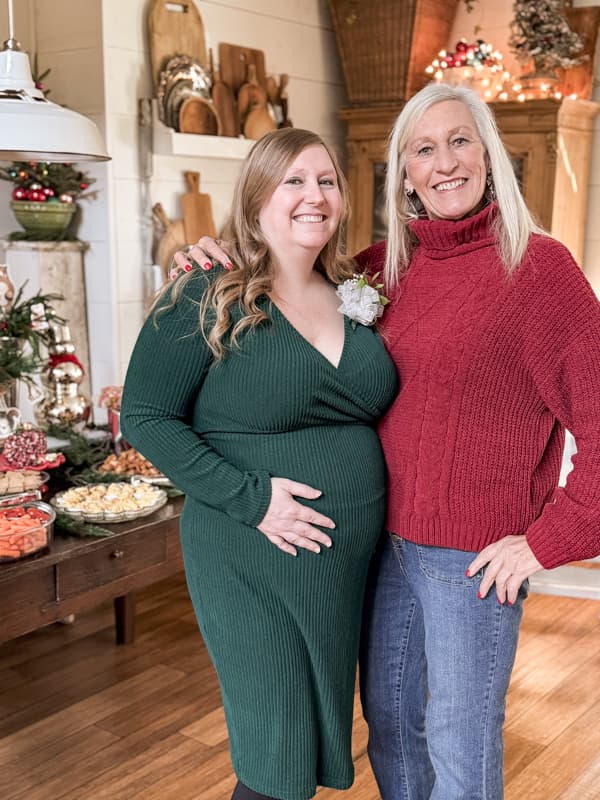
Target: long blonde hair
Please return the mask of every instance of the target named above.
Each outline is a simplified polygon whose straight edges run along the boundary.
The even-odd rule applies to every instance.
[[[350,213],[348,186],[335,154],[317,134],[306,130],[287,128],[268,133],[255,143],[244,163],[235,186],[232,207],[222,235],[234,267],[231,271],[220,273],[210,284],[205,291],[199,307],[199,325],[208,345],[217,359],[223,358],[230,347],[237,347],[241,332],[252,329],[270,318],[258,303],[272,289],[273,267],[270,251],[258,220],[260,211],[284,176],[287,169],[297,156],[308,147],[321,146],[326,150],[333,164],[341,197],[341,219],[335,233],[319,254],[316,268],[323,272],[332,283],[339,283],[354,274],[354,262],[342,252],[343,231]],[[171,294],[171,303],[176,303],[188,281],[193,277],[194,271],[178,279]],[[241,316],[234,322],[232,310],[241,309]]]
[[[442,101],[458,101],[466,105],[472,115],[485,152],[495,191],[499,211],[494,223],[494,230],[499,256],[508,274],[512,273],[522,261],[531,233],[545,233],[533,219],[522,197],[509,156],[501,140],[494,117],[487,104],[467,88],[431,83],[407,101],[397,119],[390,135],[387,158],[386,197],[386,212],[388,223],[387,251],[384,272],[388,285],[395,286],[408,268],[415,242],[409,226],[410,221],[418,216],[404,190],[406,174],[406,148],[422,115],[432,106]]]

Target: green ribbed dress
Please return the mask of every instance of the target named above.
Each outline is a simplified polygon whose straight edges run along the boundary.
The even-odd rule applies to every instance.
[[[345,346],[337,369],[308,342],[265,297],[264,306],[272,319],[244,337],[240,348],[216,363],[198,331],[198,301],[207,282],[205,274],[197,272],[175,307],[147,320],[136,343],[127,374],[121,414],[123,437],[153,462],[187,495],[181,522],[181,537],[188,587],[202,634],[219,677],[228,727],[232,762],[238,778],[253,790],[283,800],[307,800],[319,785],[342,789],[352,784],[351,736],[355,672],[363,591],[368,563],[384,521],[384,464],[374,424],[393,400],[397,387],[395,370],[374,330],[345,320]],[[336,521],[332,547],[316,554],[300,548],[296,558],[280,551],[255,527],[263,518],[270,501],[270,476],[286,477],[323,490],[320,499],[305,502]]]

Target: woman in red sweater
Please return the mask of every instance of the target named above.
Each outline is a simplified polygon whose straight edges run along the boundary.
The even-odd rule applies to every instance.
[[[600,554],[600,304],[567,249],[538,228],[526,208],[489,107],[468,90],[430,84],[406,104],[396,122],[389,143],[387,189],[388,239],[357,256],[361,269],[384,270],[392,302],[384,316],[385,339],[403,384],[398,398],[379,427],[388,469],[388,535],[373,562],[365,616],[361,669],[363,703],[370,730],[369,752],[383,800],[405,797],[435,800],[502,799],[502,723],[528,578],[538,570]],[[579,449],[565,489],[557,489],[565,426],[574,434]]]
[[[431,84],[412,98],[399,115],[389,143],[387,185],[388,240],[370,247],[356,258],[362,270],[384,273],[391,304],[383,316],[383,336],[403,382],[401,392],[379,428],[388,470],[388,529],[374,558],[366,604],[361,659],[362,702],[370,731],[369,754],[383,800],[502,800],[502,724],[528,579],[536,571],[600,554],[600,304],[567,249],[538,228],[527,209],[488,106],[469,90]],[[579,449],[565,489],[556,489],[566,427],[574,434]],[[203,249],[220,259],[226,255],[205,238]],[[202,248],[191,249],[192,259],[207,262]]]

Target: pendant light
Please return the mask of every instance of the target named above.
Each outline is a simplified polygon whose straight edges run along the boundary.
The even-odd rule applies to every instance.
[[[9,37],[0,51],[0,160],[11,161],[70,162],[109,160],[103,140],[95,124],[87,117],[58,105],[46,99],[41,91],[35,87],[27,54],[21,51],[21,46],[14,37],[12,0],[8,0]]]

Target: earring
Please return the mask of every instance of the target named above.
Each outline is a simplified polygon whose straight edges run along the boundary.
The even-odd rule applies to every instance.
[[[494,202],[496,199],[496,194],[494,182],[492,172],[488,170],[486,177],[486,195],[489,202]]]
[[[421,202],[414,188],[410,189],[406,188],[404,193],[412,210],[416,217],[420,217],[424,211],[424,207]]]

